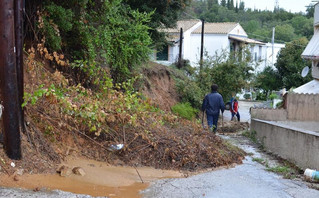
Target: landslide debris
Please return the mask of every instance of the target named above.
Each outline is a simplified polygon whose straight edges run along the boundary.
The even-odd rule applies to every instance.
[[[111,83],[101,89],[92,90],[84,87],[79,84],[75,84],[62,73],[47,67],[46,62],[29,55],[25,61],[25,80],[26,104],[25,108],[26,122],[26,132],[22,134],[22,144],[23,160],[15,162],[18,168],[22,168],[28,173],[40,173],[55,172],[58,164],[68,155],[74,155],[107,162],[115,165],[152,166],[156,168],[193,171],[227,165],[241,162],[245,154],[242,150],[235,147],[213,134],[206,132],[196,120],[192,121],[185,120],[152,105],[152,101],[129,89],[131,84],[124,84],[126,91],[118,91]],[[15,169],[9,165],[11,160],[4,155],[4,150],[0,149],[1,166],[7,171],[1,168],[1,172],[13,173]],[[119,143],[125,144],[122,150],[112,152],[108,151],[107,147]]]

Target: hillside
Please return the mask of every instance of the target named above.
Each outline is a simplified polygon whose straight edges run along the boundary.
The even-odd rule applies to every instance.
[[[3,149],[0,149],[1,167],[1,172],[11,174],[21,167],[26,173],[54,173],[59,164],[70,154],[85,158],[108,162],[109,164],[135,166],[151,166],[156,168],[193,171],[236,163],[240,163],[244,156],[244,152],[223,141],[220,137],[202,130],[201,125],[196,121],[183,120],[169,112],[169,106],[175,103],[178,97],[174,89],[174,83],[168,69],[163,66],[152,64],[151,68],[143,70],[147,77],[144,90],[145,95],[153,96],[155,103],[167,111],[166,112],[152,105],[151,99],[143,97],[138,93],[127,90],[125,92],[119,91],[110,85],[109,89],[104,92],[83,87],[79,84],[75,84],[71,77],[67,78],[60,72],[52,68],[39,57],[35,58],[33,50],[25,59],[25,82],[26,102],[28,102],[25,107],[26,131],[22,136],[22,149],[23,159],[19,161],[14,161],[15,167],[10,166],[11,160],[5,156]],[[123,143],[124,149],[114,152],[108,151],[109,145]]]

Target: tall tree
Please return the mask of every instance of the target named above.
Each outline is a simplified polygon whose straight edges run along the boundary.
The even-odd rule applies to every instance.
[[[261,72],[257,74],[256,78],[254,83],[256,88],[259,88],[263,90],[266,96],[268,96],[269,92],[273,91],[274,90],[278,90],[283,87],[282,86],[283,82],[282,84],[281,78],[278,71],[273,69],[272,67],[268,66],[269,67],[265,67],[265,69]]]
[[[239,10],[238,5],[238,0],[236,2],[235,12],[238,13]]]
[[[226,0],[221,0],[221,6],[226,7]]]
[[[301,58],[301,55],[304,50],[306,45],[307,45],[308,41],[305,37],[298,39],[286,44],[286,47],[282,49],[281,50],[276,63],[275,66],[277,69],[281,77],[283,84],[285,88],[289,89],[292,87],[297,87],[302,85],[310,81],[312,78],[310,74],[308,74],[306,78],[303,78],[300,74],[303,68],[303,67],[307,66],[311,67],[311,63],[310,61],[306,61]]]
[[[245,3],[242,1],[240,1],[239,8],[239,10],[244,10],[245,8]]]
[[[151,33],[152,39],[156,42],[162,41],[164,37],[165,36],[157,31],[157,30],[162,24],[166,27],[173,27],[175,26],[179,16],[180,16],[181,12],[185,10],[187,5],[190,3],[190,0],[160,0],[162,1],[154,0],[123,0],[123,2],[130,6],[133,10],[138,10],[141,12],[145,12],[149,13],[154,11],[154,14],[152,16],[150,25],[151,27]]]

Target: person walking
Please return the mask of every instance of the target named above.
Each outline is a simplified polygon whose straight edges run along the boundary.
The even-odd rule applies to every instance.
[[[240,115],[238,109],[239,107],[238,102],[236,98],[234,98],[231,103],[231,109],[230,107],[231,115],[231,120],[232,122],[235,115],[236,115],[238,122],[240,122]]]
[[[218,88],[219,87],[215,84],[214,83],[211,87],[211,93],[206,95],[203,101],[202,107],[202,111],[205,112],[206,110],[207,122],[209,129],[216,133],[217,129],[218,118],[221,110],[222,114],[223,113],[225,109],[225,106],[223,101],[223,97],[217,92]]]

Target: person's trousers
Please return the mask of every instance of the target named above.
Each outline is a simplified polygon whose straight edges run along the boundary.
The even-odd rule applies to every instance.
[[[237,114],[235,114],[233,111],[232,114],[231,120],[233,120],[234,116],[236,115],[237,119],[239,123],[240,120],[240,115],[238,111]]]
[[[208,126],[211,130],[212,127],[213,132],[216,132],[217,128],[217,126],[219,114],[214,114],[216,115],[212,114],[206,114],[207,116],[207,122]]]

